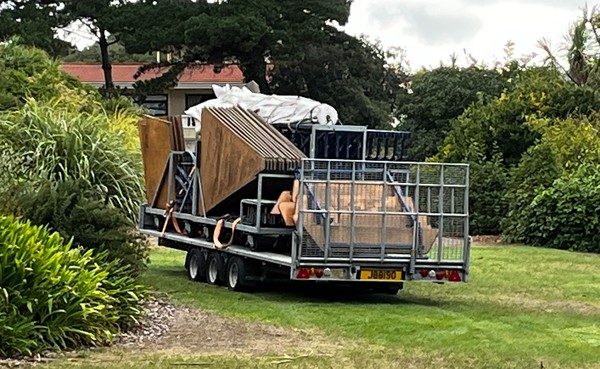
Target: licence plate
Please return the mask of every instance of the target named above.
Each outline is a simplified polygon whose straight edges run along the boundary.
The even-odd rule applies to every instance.
[[[399,281],[402,280],[402,271],[388,270],[383,270],[362,269],[360,272],[360,280],[395,280]]]

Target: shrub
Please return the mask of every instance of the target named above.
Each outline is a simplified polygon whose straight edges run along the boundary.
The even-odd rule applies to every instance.
[[[74,238],[74,244],[109,253],[108,260],[118,260],[120,264],[133,266],[127,270],[137,273],[141,269],[146,253],[145,242],[133,233],[139,205],[144,197],[142,166],[137,129],[137,123],[140,111],[127,98],[119,97],[103,100],[99,92],[93,88],[84,86],[80,82],[61,71],[59,63],[50,59],[44,52],[11,41],[0,46],[0,108],[7,109],[0,112],[0,210],[5,214],[21,215],[40,225],[48,224],[66,238]]]
[[[20,222],[11,217],[1,216],[0,221],[0,343],[0,356],[28,355],[45,350],[70,348],[82,345],[98,345],[111,341],[120,328],[136,319],[140,313],[138,305],[144,291],[127,273],[126,269],[117,267],[115,263],[105,262],[103,254],[92,258],[91,251],[84,252],[64,242],[58,233],[52,233],[46,228]]]
[[[62,99],[54,99],[45,103],[39,103],[30,99],[21,109],[0,115],[0,145],[1,155],[0,170],[11,175],[13,179],[35,188],[40,180],[53,182],[76,179],[108,204],[124,210],[132,222],[137,217],[139,205],[144,197],[142,162],[139,149],[135,150],[128,148],[122,131],[112,133],[110,117],[96,112],[88,113],[66,108]]]
[[[22,216],[36,224],[43,224],[58,232],[66,239],[72,238],[74,245],[100,252],[108,252],[107,258],[125,266],[135,275],[142,271],[148,255],[147,239],[134,231],[130,221],[121,210],[104,203],[102,198],[88,189],[78,180],[67,180],[53,183],[46,182],[34,190],[30,189],[22,194],[18,200]]]
[[[499,156],[495,155],[490,161],[481,160],[471,162],[470,167],[470,185],[469,192],[470,214],[470,233],[476,235],[489,235],[501,233],[500,223],[507,211],[507,204],[504,199],[507,183],[507,170],[504,166]]]
[[[566,119],[530,119],[528,125],[541,134],[540,140],[525,153],[518,166],[511,171],[511,177],[505,201],[509,204],[509,211],[503,222],[504,238],[510,242],[531,242],[531,206],[535,199],[542,193],[551,188],[557,179],[566,178],[581,168],[589,168],[600,164],[600,133],[597,128],[600,122],[597,116],[586,117],[570,117]]]
[[[526,242],[533,245],[578,251],[600,253],[600,221],[598,214],[600,207],[600,165],[594,166],[583,166],[573,173],[564,176],[554,181],[551,187],[539,193],[534,199],[531,204],[523,213],[527,220],[523,236]]]
[[[16,40],[11,40],[5,43],[0,44],[0,110],[17,108],[23,105],[28,97],[41,101],[48,100],[60,96],[74,95],[83,96],[92,95],[92,98],[96,98],[100,95],[93,88],[84,86],[76,79],[61,71],[59,62],[52,60],[44,51],[20,45]]]

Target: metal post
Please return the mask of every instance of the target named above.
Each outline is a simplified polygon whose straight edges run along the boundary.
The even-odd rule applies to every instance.
[[[355,200],[356,182],[356,162],[352,162],[352,176],[351,181],[350,212],[351,210],[350,219],[350,241],[349,260],[351,264],[353,261],[354,252],[355,234],[356,215],[355,210],[355,203],[354,198]]]
[[[382,263],[385,257],[385,249],[387,237],[387,221],[386,223],[387,217],[387,178],[387,163],[384,163],[382,181],[383,179],[383,186],[381,198],[382,202],[382,212],[383,212],[382,216],[380,240],[381,241],[380,248],[380,259]]]
[[[192,194],[191,198],[192,204],[192,215],[197,216],[197,202],[198,182],[198,177],[196,171],[197,173],[198,168],[196,166],[194,171],[192,179]]]
[[[464,215],[463,219],[464,235],[463,234],[464,240],[463,254],[464,262],[464,267],[467,271],[469,267],[470,255],[470,247],[469,224],[469,213],[470,215],[469,206],[469,198],[470,172],[470,167],[467,163],[465,166],[465,180],[464,203]]]
[[[172,151],[169,155],[169,163],[168,184],[168,188],[167,203],[175,199],[171,199],[171,196],[173,189],[172,190],[174,178],[173,175],[174,175],[173,160],[174,153]]]
[[[326,211],[325,210],[326,218],[324,221],[325,241],[325,250],[324,259],[326,263],[329,256],[330,246],[330,225],[331,225],[330,221],[331,217],[330,213],[331,209],[331,184],[330,180],[331,176],[331,162],[329,159],[327,162],[327,169],[326,186],[325,193],[326,199],[325,203]]]
[[[300,180],[299,189],[299,194],[296,206],[298,206],[298,220],[296,228],[296,231],[298,235],[298,239],[299,243],[295,246],[299,249],[295,252],[297,252],[298,258],[300,260],[302,256],[302,247],[304,243],[303,233],[304,231],[303,222],[304,224],[304,211],[303,207],[304,203],[304,197],[305,175],[305,165],[306,161],[302,159],[301,164],[300,175],[299,182]]]
[[[257,195],[256,216],[256,229],[258,233],[260,233],[261,227],[261,218],[262,204],[261,206],[262,198],[262,197],[263,175],[264,174],[259,174],[258,177],[258,186]]]
[[[439,196],[440,200],[438,205],[439,219],[438,244],[437,257],[437,261],[441,262],[443,254],[443,246],[444,224],[444,180],[445,182],[444,175],[444,166],[442,163],[440,170],[440,185]]]

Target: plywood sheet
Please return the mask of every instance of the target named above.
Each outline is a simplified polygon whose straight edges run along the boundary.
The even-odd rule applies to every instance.
[[[205,108],[202,113],[201,122],[201,137],[200,168],[204,206],[207,212],[220,203],[233,195],[256,178],[259,173],[265,171],[287,173],[296,170],[305,155],[280,133],[255,114],[240,108]]]
[[[171,150],[171,124],[165,120],[150,116],[144,116],[138,124],[143,162],[146,188],[146,197],[147,203],[151,204],[157,192],[157,188],[161,182],[166,164]],[[167,201],[167,186],[163,185],[158,192],[156,204],[157,207],[164,207]]]

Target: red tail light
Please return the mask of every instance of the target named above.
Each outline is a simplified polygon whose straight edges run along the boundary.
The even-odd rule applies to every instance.
[[[445,274],[443,271],[440,271],[436,272],[436,279],[438,280],[442,280],[444,278]]]
[[[429,272],[427,269],[421,269],[419,272],[422,277],[425,278],[428,276]]]
[[[324,274],[322,269],[316,269],[315,272],[315,274],[317,278],[321,278],[323,275]]]
[[[307,279],[310,277],[310,273],[309,269],[305,268],[301,268],[298,270],[297,277],[299,279]]]
[[[461,281],[461,277],[457,270],[453,271],[452,271],[448,279],[451,282],[459,282]]]

